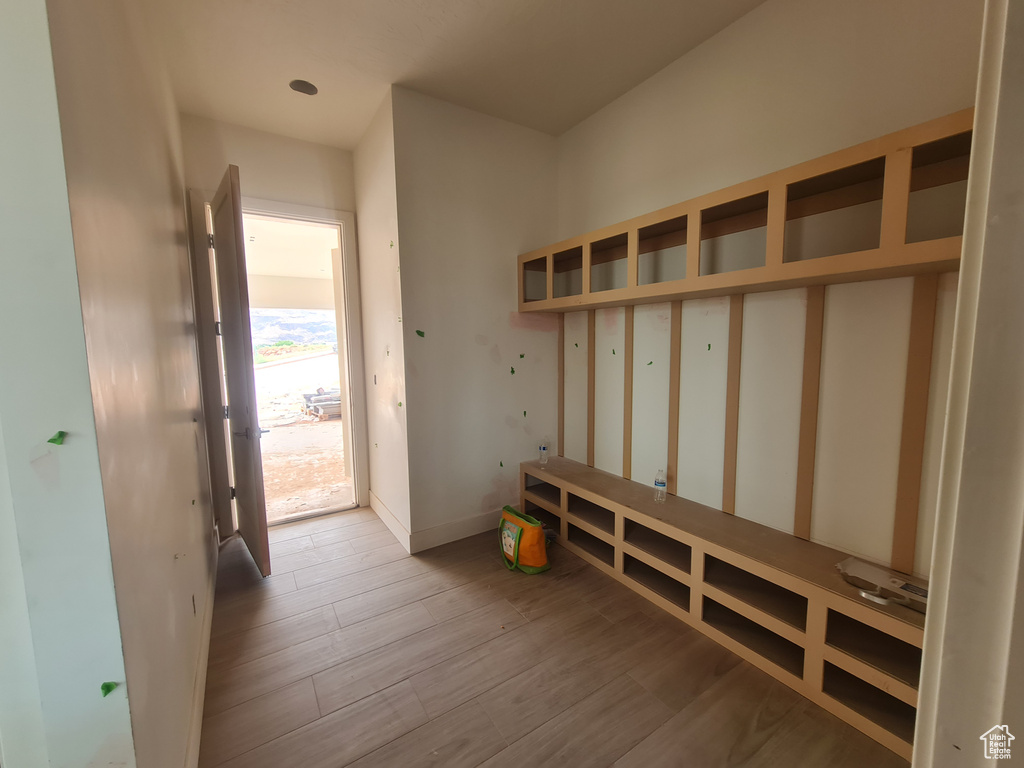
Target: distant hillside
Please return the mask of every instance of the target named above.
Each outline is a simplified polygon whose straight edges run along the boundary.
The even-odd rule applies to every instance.
[[[334,310],[264,309],[250,309],[250,318],[253,345],[268,344],[286,340],[298,343],[318,343],[337,344],[337,338]]]

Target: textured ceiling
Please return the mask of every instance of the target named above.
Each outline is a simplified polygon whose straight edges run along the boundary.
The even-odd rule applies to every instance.
[[[392,83],[557,136],[750,11],[763,0],[402,0],[144,0],[154,30],[161,39],[181,111],[345,149],[354,148]],[[299,77],[317,84],[321,92],[312,98],[289,90],[287,83]]]

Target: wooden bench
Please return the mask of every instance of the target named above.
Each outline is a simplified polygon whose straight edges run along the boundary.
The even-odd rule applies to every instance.
[[[563,458],[551,457],[544,467],[536,461],[520,464],[520,508],[557,531],[559,544],[902,756],[910,759],[916,714],[924,615],[902,606],[874,604],[843,580],[835,566],[849,555],[672,495],[662,504],[655,503],[653,488]]]

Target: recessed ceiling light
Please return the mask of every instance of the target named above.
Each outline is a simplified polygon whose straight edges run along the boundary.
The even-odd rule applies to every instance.
[[[293,90],[308,95],[315,95],[319,92],[316,86],[305,80],[297,79],[290,82],[289,87]]]

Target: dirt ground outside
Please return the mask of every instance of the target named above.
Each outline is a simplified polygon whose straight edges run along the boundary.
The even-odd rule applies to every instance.
[[[259,422],[262,428],[271,430],[262,437],[261,443],[268,522],[273,523],[291,516],[319,511],[332,511],[354,505],[354,487],[345,453],[344,427],[340,418],[318,421],[302,413],[303,393],[315,392],[319,386],[328,389],[338,386],[339,377],[337,355],[329,354],[255,368]]]

